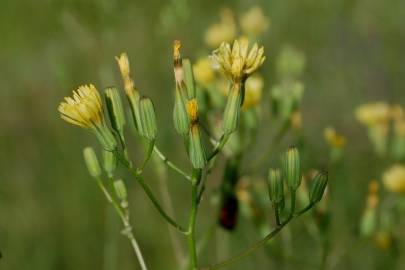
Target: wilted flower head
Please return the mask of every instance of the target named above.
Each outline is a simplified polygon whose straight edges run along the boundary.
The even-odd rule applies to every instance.
[[[235,40],[232,46],[228,43],[222,43],[219,48],[214,51],[212,57],[219,65],[222,70],[231,80],[235,82],[239,82],[246,79],[251,74],[262,65],[265,60],[264,51],[263,47],[258,47],[256,42],[249,51],[249,42],[246,38],[242,38],[238,40]]]
[[[383,175],[383,181],[384,185],[389,191],[397,193],[405,193],[405,166],[398,164],[396,164],[387,170]]]
[[[197,82],[204,86],[206,86],[213,82],[215,76],[213,68],[213,64],[211,60],[211,59],[207,58],[200,58],[193,67],[194,77]]]
[[[384,102],[376,102],[374,103],[370,103],[362,105],[356,109],[356,116],[359,121],[365,125],[370,126],[382,124],[386,124],[390,121],[391,111],[389,105]]]
[[[121,53],[119,57],[115,57],[116,60],[118,64],[121,74],[124,84],[124,88],[127,95],[129,95],[133,90],[134,92],[134,85],[133,81],[130,76],[130,67],[128,57],[126,53]]]
[[[257,105],[260,101],[262,97],[262,93],[264,85],[264,82],[262,77],[258,75],[254,75],[250,77],[246,80],[245,87],[245,94],[243,103],[242,108],[243,110],[247,110]]]
[[[228,9],[223,9],[220,15],[220,22],[214,24],[210,26],[207,30],[205,34],[205,41],[209,46],[214,48],[218,46],[223,42],[230,42],[235,38],[236,34],[236,27],[232,11]]]
[[[187,102],[187,113],[189,117],[191,123],[193,124],[197,122],[198,122],[198,104],[196,99],[192,99]]]
[[[57,110],[61,113],[61,118],[70,123],[85,128],[91,128],[96,126],[102,123],[103,121],[102,104],[100,96],[97,90],[93,84],[80,86],[76,91],[73,91],[73,97],[65,97],[65,101],[61,102]]]
[[[332,127],[326,127],[324,130],[324,137],[326,141],[331,147],[340,148],[344,147],[346,144],[346,138],[342,135],[337,133],[335,129]]]
[[[244,33],[248,34],[249,35],[257,36],[264,32],[269,28],[270,24],[270,20],[264,14],[262,9],[258,6],[255,6],[250,9],[241,17],[240,22],[241,27]]]

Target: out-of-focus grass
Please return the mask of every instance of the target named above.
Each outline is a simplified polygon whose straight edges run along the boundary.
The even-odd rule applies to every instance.
[[[378,255],[376,260],[384,261],[385,255],[363,247],[354,254],[345,253],[350,246],[355,244],[358,217],[363,207],[366,184],[371,178],[378,177],[383,164],[370,157],[371,150],[365,138],[364,130],[355,122],[353,115],[354,106],[365,101],[379,99],[405,104],[404,85],[405,66],[404,57],[405,38],[403,22],[405,2],[397,0],[387,2],[374,0],[344,1],[291,0],[285,1],[223,1],[219,2],[175,0],[167,1],[34,1],[25,0],[1,2],[0,15],[0,222],[0,247],[3,257],[0,261],[0,269],[103,269],[105,243],[118,246],[117,257],[106,258],[116,262],[116,269],[135,269],[137,265],[127,242],[117,232],[107,233],[106,219],[107,207],[95,184],[87,174],[81,158],[81,149],[95,140],[77,128],[71,127],[59,119],[56,109],[59,100],[80,84],[92,82],[101,88],[114,84],[121,86],[114,57],[123,51],[128,51],[137,86],[155,100],[160,131],[159,142],[174,160],[183,161],[185,156],[176,156],[174,150],[182,144],[171,128],[171,93],[173,86],[170,45],[174,38],[183,39],[184,53],[192,57],[202,49],[203,34],[207,26],[216,19],[219,9],[229,5],[238,15],[253,4],[260,4],[272,21],[272,26],[262,41],[266,50],[267,59],[264,72],[268,89],[276,81],[273,60],[283,44],[289,43],[306,53],[307,67],[303,77],[306,87],[303,110],[306,136],[310,148],[318,151],[319,155],[309,158],[308,166],[322,163],[321,157],[326,155],[326,147],[320,139],[322,127],[333,124],[348,136],[349,144],[346,165],[350,172],[337,182],[331,177],[331,187],[334,191],[332,230],[336,248],[342,251],[341,257],[336,259],[336,269],[372,269],[370,254]],[[151,269],[176,269],[165,224],[153,210],[141,191],[134,184],[130,190],[134,229]],[[307,238],[298,236],[294,244],[294,254],[299,258],[311,259]],[[174,196],[177,214],[183,221],[187,210],[186,197]],[[180,180],[172,176],[169,187],[173,194],[187,190]],[[238,251],[248,242],[253,242],[247,232],[238,231],[239,239],[234,245]],[[266,262],[260,269],[277,264],[259,252],[253,260]],[[200,212],[204,225],[211,216],[206,209]],[[153,172],[149,172],[148,182],[157,190]],[[248,269],[251,265],[245,262],[231,269]],[[314,269],[316,260],[300,269]],[[405,249],[401,242],[400,251]],[[135,152],[137,144],[132,143]],[[405,262],[402,257],[399,266]]]

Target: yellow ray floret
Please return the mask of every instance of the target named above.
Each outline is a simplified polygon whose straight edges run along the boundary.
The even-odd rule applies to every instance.
[[[91,128],[102,123],[103,121],[102,107],[102,103],[101,98],[97,90],[93,84],[80,86],[76,91],[73,91],[73,97],[65,97],[65,101],[61,102],[57,110],[61,113],[61,118],[70,123],[85,128]]]
[[[218,49],[213,52],[213,59],[217,62],[219,66],[222,70],[228,77],[234,81],[239,81],[245,79],[257,69],[262,65],[265,60],[264,51],[264,47],[259,47],[256,42],[249,50],[249,42],[246,38],[242,38],[238,40],[235,40],[232,46],[228,43],[222,43]]]

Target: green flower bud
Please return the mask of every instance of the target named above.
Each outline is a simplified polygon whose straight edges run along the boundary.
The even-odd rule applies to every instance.
[[[189,131],[189,121],[186,108],[186,100],[183,96],[179,87],[176,87],[175,96],[175,102],[173,115],[174,125],[177,132],[182,135],[186,135]]]
[[[366,237],[372,235],[376,230],[377,219],[376,214],[376,209],[374,208],[369,207],[367,208],[366,208],[361,219],[360,226],[360,231],[361,235]]]
[[[280,170],[278,169],[271,169],[269,170],[268,181],[268,185],[270,201],[274,204],[278,204],[283,202],[284,200],[284,189],[282,175]]]
[[[201,141],[200,134],[200,132],[198,124],[193,124],[190,129],[189,136],[189,156],[192,164],[194,168],[198,169],[202,169],[206,165],[207,161],[205,150]]]
[[[184,73],[184,77],[185,83],[187,90],[188,97],[191,99],[196,97],[196,93],[195,84],[192,66],[190,60],[188,59],[183,59],[182,61]]]
[[[89,147],[85,147],[83,151],[84,160],[90,175],[93,177],[97,177],[101,176],[101,169],[96,155],[93,148]]]
[[[135,124],[135,128],[141,133],[140,128],[141,130],[141,125],[139,101],[140,99],[139,92],[137,91],[130,91],[132,92],[128,92],[127,95],[130,106],[133,119],[133,123]]]
[[[241,83],[232,83],[231,90],[230,88],[229,92],[224,112],[223,119],[223,129],[225,134],[230,134],[234,132],[237,128],[239,121],[240,111],[242,103],[243,95],[242,87],[243,87]]]
[[[286,152],[283,157],[283,163],[282,161],[284,179],[286,179],[287,185],[290,189],[296,190],[299,187],[301,180],[300,155],[298,149],[295,147],[290,147]]]
[[[117,142],[116,139],[110,130],[106,125],[98,125],[95,130],[94,128],[94,133],[98,139],[104,149],[105,150],[109,151],[113,151],[115,150],[117,146]]]
[[[124,138],[124,134],[125,116],[123,107],[121,99],[118,91],[116,88],[110,87],[105,90],[105,93],[107,109],[113,129],[119,134],[122,139]]]
[[[317,174],[312,181],[312,185],[310,191],[310,201],[313,205],[314,204],[320,201],[322,198],[328,182],[328,176],[326,172],[321,172]]]
[[[113,174],[116,168],[117,162],[116,158],[113,152],[107,151],[103,151],[103,166],[105,171],[109,177],[113,177]]]
[[[140,126],[142,127],[140,130],[140,134],[144,137],[149,140],[153,140],[156,138],[157,132],[157,128],[155,112],[153,103],[152,103],[151,99],[144,97],[143,96],[140,100],[140,120],[141,118]]]
[[[114,187],[117,197],[122,201],[126,201],[127,199],[127,190],[124,182],[120,179],[115,181],[114,182]]]

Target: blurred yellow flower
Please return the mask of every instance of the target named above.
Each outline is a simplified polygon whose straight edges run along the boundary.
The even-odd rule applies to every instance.
[[[384,185],[389,191],[397,193],[405,193],[405,166],[399,164],[395,164],[390,168],[386,171],[384,172],[383,177],[383,181]]]
[[[264,32],[269,28],[270,24],[270,20],[264,14],[262,9],[258,6],[255,6],[250,9],[244,14],[242,16],[240,20],[240,24],[243,32],[248,35],[257,36]]]
[[[327,143],[332,147],[339,148],[343,148],[346,144],[346,138],[342,135],[338,134],[334,128],[332,127],[326,127],[324,130],[324,138]]]
[[[215,77],[214,71],[212,65],[213,65],[212,60],[206,57],[207,58],[202,58],[198,59],[196,63],[193,67],[194,77],[197,82],[204,86],[206,86],[212,83]]]
[[[222,43],[219,48],[214,51],[212,56],[214,60],[219,66],[226,76],[234,82],[240,82],[247,79],[247,77],[251,74],[262,65],[265,60],[264,51],[263,47],[258,47],[256,42],[249,51],[249,42],[246,38],[242,38],[238,40],[235,40],[232,46],[228,43]]]
[[[61,118],[70,123],[85,128],[91,128],[95,127],[103,122],[102,105],[101,99],[99,94],[97,90],[91,83],[90,85],[84,85],[79,87],[77,91],[73,91],[73,97],[65,97],[65,101],[61,102],[57,110],[61,113]]]
[[[223,42],[231,42],[235,38],[236,34],[236,26],[233,14],[230,9],[223,9],[220,14],[220,22],[212,25],[208,28],[205,34],[205,40],[206,44],[213,48],[217,47]]]
[[[394,120],[394,130],[395,134],[402,137],[403,136],[405,136],[405,117],[403,109],[401,106],[400,106],[397,105],[392,107],[392,116]]]
[[[249,77],[245,83],[245,94],[244,101],[242,107],[243,110],[247,110],[255,106],[260,102],[262,95],[264,85],[264,81],[262,77],[259,75],[252,75],[254,76]]]
[[[359,121],[364,124],[368,126],[371,126],[381,124],[386,124],[389,122],[391,115],[391,110],[388,104],[384,102],[377,102],[373,103],[370,103],[362,105],[361,106],[357,108],[355,113],[358,120]]]

